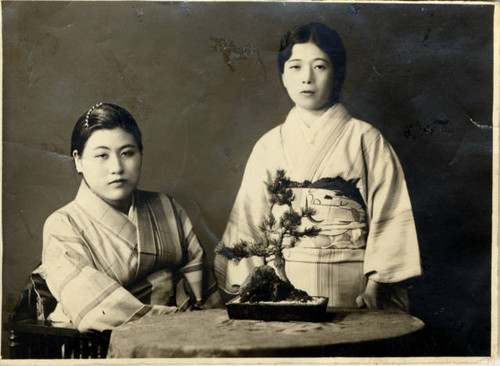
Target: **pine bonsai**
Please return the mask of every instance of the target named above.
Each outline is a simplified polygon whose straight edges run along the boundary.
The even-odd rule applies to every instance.
[[[285,272],[285,259],[282,251],[288,248],[293,248],[298,241],[303,237],[313,237],[318,235],[320,231],[315,225],[301,229],[302,219],[307,217],[313,221],[312,217],[315,213],[314,209],[307,207],[300,208],[300,212],[296,210],[291,206],[295,198],[292,189],[295,185],[286,175],[285,170],[278,170],[275,177],[271,182],[267,183],[267,190],[270,196],[269,201],[270,205],[269,212],[263,219],[259,227],[261,234],[253,241],[249,241],[243,240],[229,247],[220,242],[215,251],[231,260],[238,261],[243,258],[254,256],[259,256],[263,258],[265,265],[274,257],[274,266],[280,279],[287,284],[291,284]],[[273,215],[273,208],[277,205],[286,205],[288,207],[278,219]],[[267,267],[265,272],[268,272]]]

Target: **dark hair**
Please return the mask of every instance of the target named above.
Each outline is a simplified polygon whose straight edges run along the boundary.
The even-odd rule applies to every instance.
[[[312,42],[327,54],[333,65],[333,78],[334,84],[330,97],[330,102],[333,104],[337,102],[339,98],[342,85],[345,79],[346,71],[346,59],[345,48],[339,35],[332,29],[321,23],[309,23],[309,24],[298,26],[291,29],[282,37],[278,57],[279,72],[283,75],[285,62],[290,59],[292,52],[292,47],[296,44]]]
[[[76,123],[72,133],[70,154],[72,155],[75,150],[81,156],[86,143],[94,131],[105,129],[113,129],[119,127],[133,135],[141,153],[143,149],[142,139],[140,130],[133,116],[125,109],[117,105],[106,103],[99,103],[92,107],[81,116]]]

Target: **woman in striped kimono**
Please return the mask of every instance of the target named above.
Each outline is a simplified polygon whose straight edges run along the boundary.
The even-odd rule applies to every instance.
[[[221,241],[228,248],[242,240],[251,242],[260,235],[259,226],[270,207],[266,183],[272,180],[278,169],[285,170],[294,185],[294,207],[313,207],[316,213],[305,226],[316,225],[321,231],[319,236],[302,238],[294,247],[285,250],[286,272],[292,284],[312,295],[329,296],[329,306],[349,307],[364,306],[370,308],[389,307],[408,308],[407,294],[401,282],[421,274],[418,243],[410,201],[402,169],[394,151],[378,130],[367,123],[353,118],[339,101],[341,87],[345,77],[345,50],[338,34],[323,24],[311,23],[291,30],[282,38],[278,59],[283,84],[294,105],[285,122],[265,134],[255,145],[248,161],[240,188]],[[255,266],[263,264],[263,258],[250,257],[236,263],[218,255],[216,259],[216,272],[221,290],[228,295],[236,295],[239,288]]]
[[[49,320],[71,322],[81,331],[111,329],[123,323],[146,316],[171,314],[177,311],[214,305],[219,300],[214,280],[204,287],[203,268],[203,250],[199,243],[187,214],[175,200],[164,194],[137,190],[142,164],[142,150],[141,133],[134,119],[127,110],[115,105],[99,103],[79,118],[73,131],[71,149],[77,171],[81,174],[82,180],[77,196],[73,201],[56,211],[47,219],[44,227],[42,265],[35,273],[46,281],[48,288],[57,301],[56,309],[48,316]]]

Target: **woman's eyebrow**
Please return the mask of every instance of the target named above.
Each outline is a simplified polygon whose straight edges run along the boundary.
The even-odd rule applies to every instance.
[[[315,61],[323,61],[329,63],[329,60],[321,57],[319,57],[312,60]],[[303,61],[301,60],[303,59],[296,58],[294,59],[290,59],[285,62]]]
[[[134,144],[126,144],[122,146],[118,149],[121,150],[127,148],[134,148],[138,147]]]
[[[134,148],[138,147],[134,144],[126,144],[124,145],[119,147],[118,150],[122,150],[126,148]],[[99,146],[97,146],[93,148],[94,150],[101,149],[111,150],[111,147],[103,145]]]

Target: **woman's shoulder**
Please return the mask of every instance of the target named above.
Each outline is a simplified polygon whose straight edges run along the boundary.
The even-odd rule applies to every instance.
[[[370,145],[379,146],[383,146],[387,144],[387,141],[379,129],[371,124],[365,121],[352,117],[349,123],[355,134],[359,136],[360,141],[363,145],[372,146]]]
[[[78,211],[77,205],[74,200],[54,211],[49,215],[45,221],[44,230],[49,230],[52,228],[57,228],[62,225],[66,224],[71,225],[79,215],[77,211]]]
[[[276,126],[262,135],[257,141],[254,146],[253,151],[265,151],[270,149],[274,149],[276,146],[280,144],[280,139],[282,124]]]
[[[352,117],[350,123],[352,126],[358,130],[360,134],[367,136],[379,137],[383,137],[379,129],[374,126],[370,123],[359,119],[354,117]]]

